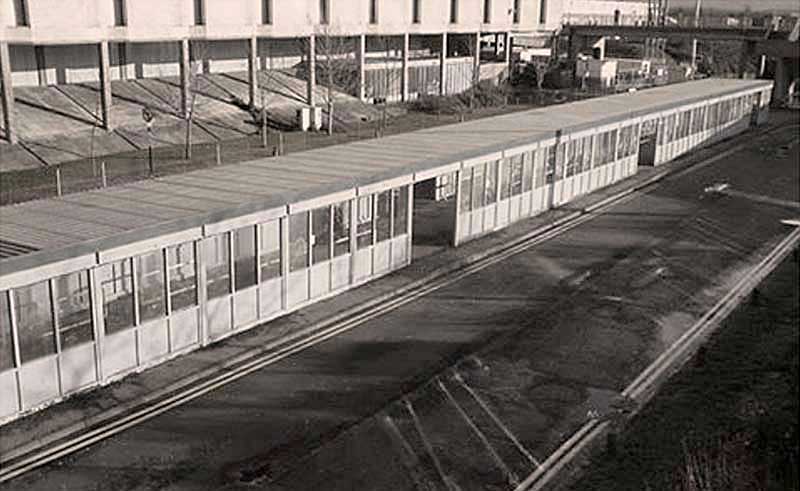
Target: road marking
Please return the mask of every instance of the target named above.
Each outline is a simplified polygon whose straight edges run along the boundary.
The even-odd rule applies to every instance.
[[[782,207],[796,209],[800,209],[800,202],[780,199],[762,195],[753,194],[735,190],[730,188],[717,192],[720,194],[728,196],[743,198],[751,201]]]
[[[519,478],[508,466],[503,460],[485,435],[478,427],[474,421],[473,421],[440,379],[437,376],[436,382],[441,391],[443,392],[449,401],[463,419],[481,441],[486,449],[490,454],[492,458],[505,475],[509,483],[513,486],[517,486],[520,482]]]
[[[402,400],[411,417],[418,434],[420,437],[427,453],[433,462],[439,476],[443,483],[451,489],[454,487],[459,490],[459,486],[448,477],[443,468],[433,448],[415,411],[411,402],[404,396]]]
[[[491,409],[488,405],[465,381],[457,369],[453,368],[454,379],[464,388],[504,433],[515,445],[522,454],[532,463],[538,467],[541,466],[540,462],[527,450],[510,430]]]
[[[636,400],[638,404],[634,412],[641,408],[658,385],[659,379],[669,370],[676,370],[687,358],[694,343],[701,340],[720,324],[751,290],[757,286],[800,242],[800,228],[797,228],[782,240],[755,266],[748,271],[733,288],[710,309],[686,332],[639,375],[622,393],[624,397]],[[584,425],[545,460],[545,462],[524,480],[514,491],[540,491],[557,475],[559,471],[596,438],[602,434],[610,425],[609,421],[591,420]]]

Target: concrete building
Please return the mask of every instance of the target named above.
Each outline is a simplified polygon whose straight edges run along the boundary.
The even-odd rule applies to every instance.
[[[98,117],[105,129],[113,129],[111,81],[119,80],[175,77],[181,85],[180,110],[187,111],[191,79],[195,71],[203,74],[245,72],[249,87],[247,104],[252,108],[258,106],[259,70],[300,68],[307,85],[305,104],[319,105],[314,87],[325,55],[326,40],[346,40],[356,76],[349,92],[361,99],[407,100],[421,94],[460,93],[484,73],[497,77],[498,67],[480,67],[479,37],[489,35],[503,37],[500,64],[508,64],[512,36],[553,32],[566,22],[638,22],[642,1],[572,0],[134,0],[13,0],[0,3],[0,65],[3,85],[2,98],[3,127],[7,142],[16,142],[13,87],[44,86],[72,84],[99,84],[100,104]]]

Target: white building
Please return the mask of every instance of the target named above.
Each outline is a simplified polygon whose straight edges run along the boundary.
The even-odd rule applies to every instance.
[[[306,66],[306,73],[314,73],[318,53],[312,57],[319,36],[351,39],[358,64],[359,86],[354,95],[363,99],[370,83],[369,66],[365,66],[377,38],[390,38],[397,48],[398,98],[405,99],[429,89],[443,94],[464,90],[473,79],[472,74],[480,62],[476,47],[482,34],[496,34],[508,39],[515,35],[553,32],[565,23],[637,22],[645,1],[569,0],[43,0],[8,0],[0,3],[0,65],[3,85],[2,106],[6,140],[15,142],[13,87],[58,85],[88,82],[101,82],[103,127],[113,128],[109,109],[112,103],[111,80],[180,76],[185,92],[192,61],[202,44],[202,71],[206,73],[248,71],[250,105],[255,106],[258,87],[257,70]],[[308,77],[307,104],[314,106],[314,77]],[[512,43],[503,42],[506,64]],[[428,54],[426,60],[414,60],[414,53]],[[413,86],[419,79],[425,80],[425,89]]]

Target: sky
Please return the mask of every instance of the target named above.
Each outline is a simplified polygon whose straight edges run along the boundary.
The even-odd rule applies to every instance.
[[[702,4],[704,8],[709,8],[735,10],[743,10],[747,7],[754,11],[763,10],[779,10],[800,11],[800,1],[796,0],[702,0]],[[669,0],[670,7],[687,7],[694,8],[696,0]]]

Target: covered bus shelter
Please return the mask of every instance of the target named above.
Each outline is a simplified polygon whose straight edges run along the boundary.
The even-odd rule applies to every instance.
[[[457,183],[451,243],[462,243],[631,175],[642,161],[642,133],[654,127],[651,164],[657,165],[708,141],[742,130],[765,117],[771,83],[762,81],[707,80],[526,111],[372,140],[204,170],[0,208],[0,422],[11,420],[72,394],[98,386],[260,324],[408,265],[413,253],[414,183],[454,174]]]

